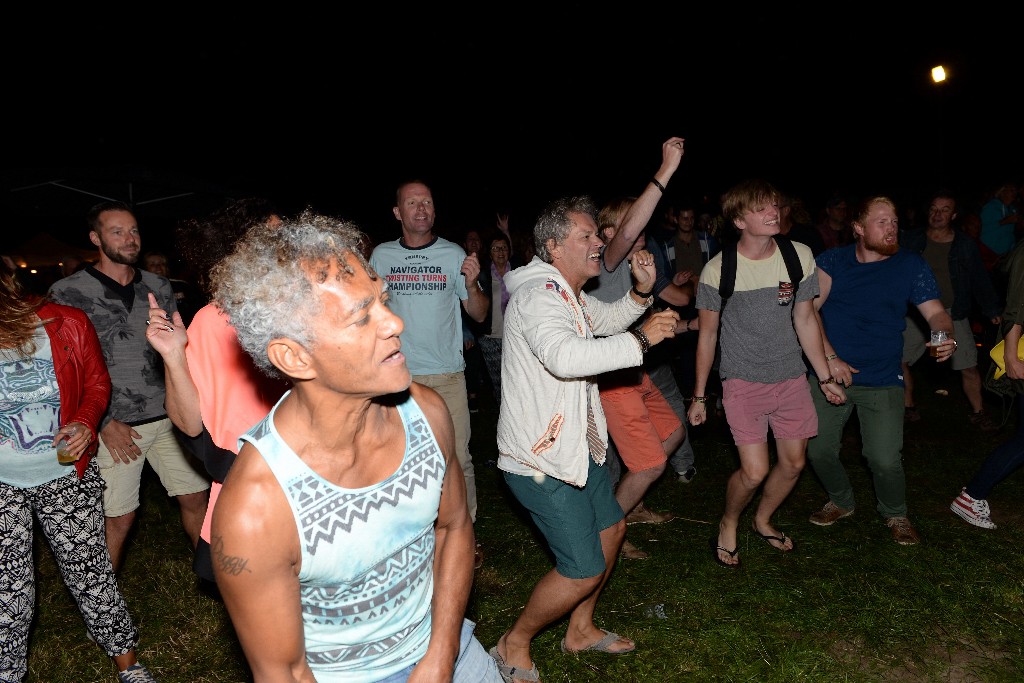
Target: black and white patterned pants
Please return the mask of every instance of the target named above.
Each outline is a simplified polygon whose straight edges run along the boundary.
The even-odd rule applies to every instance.
[[[22,681],[27,671],[28,638],[36,601],[35,569],[33,563],[33,516],[38,519],[43,533],[50,545],[63,580],[77,604],[89,631],[100,646],[111,657],[126,653],[136,645],[138,634],[116,580],[106,545],[102,495],[103,483],[93,460],[80,481],[73,470],[67,475],[33,488],[18,488],[0,482],[0,683],[17,683]]]

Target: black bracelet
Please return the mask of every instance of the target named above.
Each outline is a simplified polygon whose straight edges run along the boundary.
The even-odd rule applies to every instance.
[[[654,184],[661,192],[663,194],[665,193],[666,189],[664,185],[655,178],[653,176],[650,182]]]
[[[631,289],[631,291],[639,297],[645,299],[649,298],[653,295],[653,290],[646,293],[639,291],[634,283]]]
[[[819,380],[819,386],[823,386],[829,384],[833,384],[837,382],[833,376],[829,376],[827,379],[823,380]]]
[[[651,346],[650,340],[642,330],[638,329],[630,329],[629,331],[639,343],[642,353],[645,354],[650,350]]]

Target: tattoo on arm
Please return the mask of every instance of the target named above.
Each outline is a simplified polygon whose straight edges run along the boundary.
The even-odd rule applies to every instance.
[[[249,560],[243,557],[226,555],[223,551],[223,541],[221,536],[212,536],[212,541],[211,548],[213,560],[225,575],[236,576],[244,572],[251,572],[247,565]]]

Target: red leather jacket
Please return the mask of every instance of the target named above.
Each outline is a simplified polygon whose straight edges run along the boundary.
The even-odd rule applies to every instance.
[[[111,392],[111,381],[96,331],[86,314],[81,309],[47,302],[36,312],[41,320],[47,321],[45,329],[50,339],[53,362],[60,395],[60,427],[73,421],[85,424],[92,434],[91,444],[75,464],[80,479],[84,475],[85,469],[98,448],[97,427],[107,408]]]

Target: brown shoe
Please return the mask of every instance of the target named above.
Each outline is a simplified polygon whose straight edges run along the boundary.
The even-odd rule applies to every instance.
[[[829,500],[822,509],[812,514],[809,519],[811,523],[821,526],[828,526],[833,524],[840,519],[851,516],[854,512],[854,509],[847,510],[840,507]]]
[[[625,559],[635,559],[640,560],[649,558],[649,554],[637,548],[628,540],[624,540],[620,552],[621,557]]]
[[[671,512],[660,513],[646,508],[641,501],[625,518],[627,524],[643,523],[656,524],[660,524],[670,521],[675,518],[675,514]]]
[[[978,412],[969,414],[969,423],[984,432],[999,431],[999,425],[986,415],[983,410]]]
[[[893,539],[901,545],[912,545],[920,543],[920,539],[916,531],[907,517],[894,517],[886,519],[886,524],[891,528]]]

